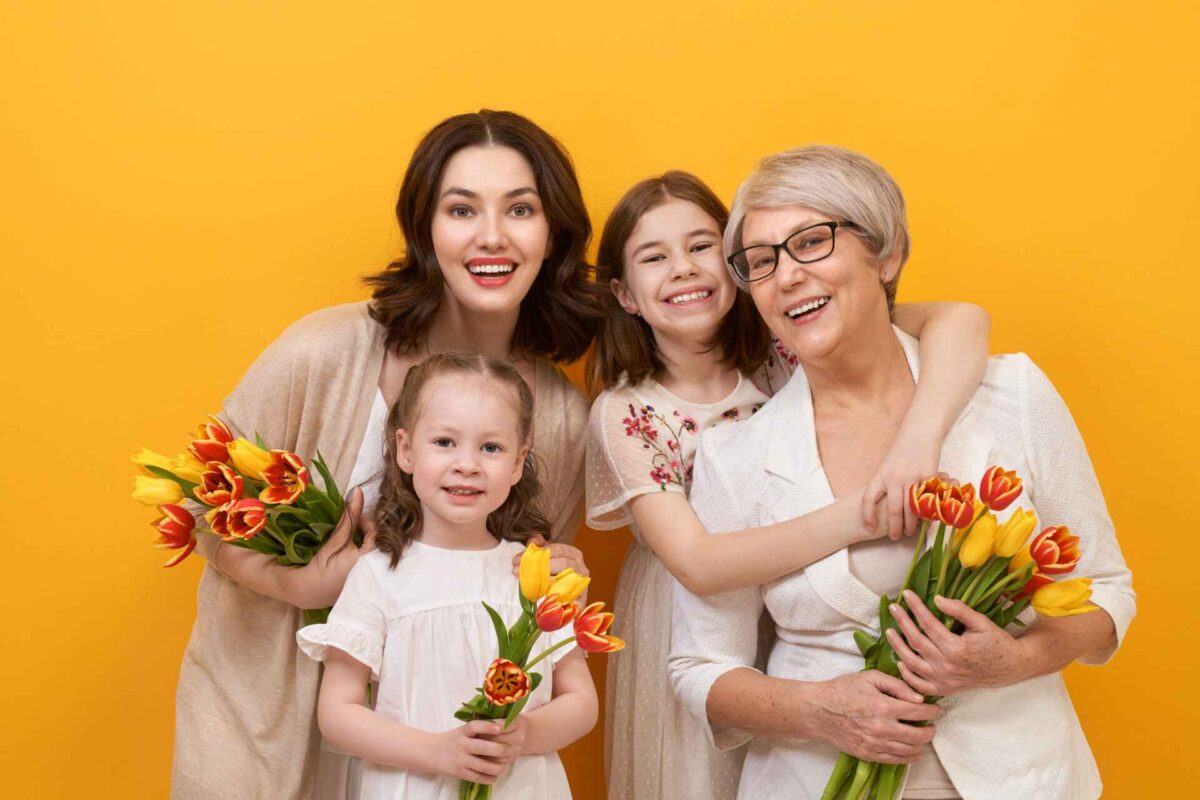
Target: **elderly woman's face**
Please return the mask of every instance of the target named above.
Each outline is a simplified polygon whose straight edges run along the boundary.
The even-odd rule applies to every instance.
[[[894,275],[899,266],[899,255],[882,262],[876,260],[861,239],[851,229],[843,227],[835,230],[835,246],[832,254],[822,260],[802,265],[781,250],[778,267],[771,277],[750,284],[750,293],[760,314],[774,335],[803,361],[814,361],[829,355],[852,334],[880,317],[887,319],[888,309],[881,281]],[[742,247],[780,243],[799,230],[818,223],[833,221],[841,222],[801,205],[766,209],[751,209],[743,221]]]

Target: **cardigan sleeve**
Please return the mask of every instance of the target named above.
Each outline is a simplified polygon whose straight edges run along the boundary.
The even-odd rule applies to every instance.
[[[1031,471],[1027,492],[1045,523],[1067,525],[1080,539],[1081,557],[1073,576],[1092,578],[1092,601],[1110,615],[1115,625],[1117,642],[1111,647],[1080,660],[1090,664],[1101,664],[1110,659],[1122,642],[1136,611],[1136,600],[1130,571],[1125,563],[1100,486],[1080,432],[1064,402],[1046,375],[1026,356],[1022,388],[1022,431]]]
[[[701,598],[688,591],[677,581],[673,581],[673,609],[671,647],[668,663],[669,676],[677,696],[702,725],[715,748],[725,750],[739,746],[752,738],[750,734],[737,728],[714,725],[708,720],[707,701],[711,688],[722,675],[739,668],[755,669],[759,636],[759,622],[764,606],[761,587],[754,587]],[[730,489],[719,464],[706,447],[709,437],[702,435],[694,464],[693,483],[690,502],[704,528],[715,535],[748,527],[737,511],[737,498]]]

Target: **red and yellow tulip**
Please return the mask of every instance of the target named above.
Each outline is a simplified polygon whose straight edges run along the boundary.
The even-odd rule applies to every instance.
[[[1005,509],[1022,493],[1022,481],[1015,471],[1005,470],[999,466],[991,466],[984,475],[980,483],[979,496],[984,503],[995,512]]]
[[[244,491],[244,479],[234,469],[219,461],[210,461],[201,475],[199,483],[194,490],[195,497],[208,506],[219,507],[241,499]]]
[[[535,620],[539,629],[545,632],[551,632],[559,630],[571,621],[578,612],[578,605],[573,602],[565,603],[557,595],[548,594],[538,604],[535,614]]]
[[[1045,529],[1034,538],[1027,550],[1016,555],[1014,563],[1019,561],[1022,565],[1031,560],[1035,562],[1037,571],[1047,575],[1061,575],[1069,573],[1077,566],[1081,554],[1079,537],[1072,535],[1068,526],[1052,526]]]
[[[233,441],[233,437],[226,425],[214,415],[209,415],[209,421],[199,427],[188,449],[197,459],[205,463],[213,461],[226,462],[228,458],[228,444]]]
[[[909,509],[918,518],[928,520],[938,520],[938,502],[939,494],[945,485],[939,477],[932,477],[922,482],[913,484],[909,490]]]
[[[267,488],[260,493],[260,498],[265,502],[275,504],[293,504],[311,483],[310,473],[302,460],[295,453],[279,450],[273,450],[269,452],[271,462],[262,472],[262,477],[267,483]]]
[[[159,510],[164,516],[153,524],[159,535],[159,539],[155,546],[164,549],[182,550],[164,563],[163,567],[171,567],[179,563],[190,554],[196,545],[194,517],[183,508],[174,504],[164,504],[159,506]]]
[[[530,692],[530,680],[528,674],[512,661],[498,657],[489,666],[485,675],[483,686],[483,693],[488,702],[494,705],[509,705],[520,700]]]
[[[229,503],[226,513],[225,525],[229,538],[245,540],[252,538],[265,527],[267,521],[266,508],[262,501],[251,498],[245,498]]]
[[[618,637],[606,634],[614,620],[614,614],[602,611],[604,603],[596,602],[587,606],[575,620],[574,627],[577,645],[586,652],[597,653],[609,653],[623,649],[626,643]]]
[[[951,485],[943,484],[938,493],[937,502],[937,510],[938,518],[949,527],[958,528],[963,528],[971,524],[976,516],[975,489],[971,484],[957,485]]]

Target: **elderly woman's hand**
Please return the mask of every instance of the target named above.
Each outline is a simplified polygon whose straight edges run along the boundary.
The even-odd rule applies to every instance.
[[[919,727],[908,725],[904,721],[931,721],[940,717],[942,711],[938,706],[924,703],[922,696],[908,687],[903,681],[875,670],[847,674],[818,684],[813,696],[812,731],[841,751],[869,761],[885,763],[911,763],[919,758],[922,747],[934,737],[934,725]]]
[[[934,601],[940,610],[966,627],[962,634],[953,633],[929,611],[914,593],[906,590],[905,598],[912,610],[912,617],[896,604],[890,606],[902,636],[894,628],[887,631],[888,640],[898,655],[900,674],[908,685],[927,696],[948,696],[972,689],[1010,685],[1024,679],[1029,660],[1023,655],[1023,643],[962,602],[938,596]]]
[[[912,536],[916,531],[918,520],[908,507],[907,498],[908,489],[912,484],[926,479],[938,472],[941,441],[931,441],[917,434],[909,434],[902,428],[882,462],[869,482],[863,494],[861,512],[864,523],[872,530],[877,528],[877,502],[886,501],[887,536],[895,541],[906,535]]]
[[[568,568],[585,577],[590,575],[581,550],[573,546],[561,543],[550,543],[548,547],[551,555],[550,564],[551,575],[555,575]],[[547,541],[542,535],[536,534],[528,538],[527,543],[531,543],[541,547],[547,546]],[[513,557],[513,576],[519,576],[520,552]]]

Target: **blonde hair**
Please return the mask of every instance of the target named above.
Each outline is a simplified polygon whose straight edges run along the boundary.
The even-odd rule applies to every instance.
[[[390,410],[387,421],[385,443],[385,464],[378,503],[375,510],[376,544],[379,550],[391,556],[391,566],[395,567],[407,542],[420,532],[422,521],[421,502],[415,492],[411,475],[402,471],[397,462],[396,434],[400,428],[411,431],[422,411],[422,391],[435,378],[448,375],[480,375],[512,390],[516,394],[519,438],[524,445],[529,442],[533,416],[533,400],[531,391],[515,368],[506,362],[492,357],[466,352],[448,352],[433,355],[408,370],[400,395]],[[535,505],[540,486],[536,461],[531,451],[526,457],[521,477],[511,489],[503,504],[489,515],[486,521],[487,530],[499,539],[523,541],[537,531],[549,536],[549,523]]]
[[[837,146],[813,145],[788,150],[765,157],[737,189],[725,235],[725,252],[732,254],[742,248],[742,231],[746,215],[750,210],[795,205],[806,207],[839,221],[851,221],[857,227],[849,229],[863,240],[876,259],[883,261],[899,252],[901,268],[910,254],[910,239],[904,198],[897,184],[886,170],[862,154]],[[889,310],[893,307],[901,269],[885,285]],[[745,289],[745,284],[734,273],[734,279]]]

